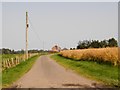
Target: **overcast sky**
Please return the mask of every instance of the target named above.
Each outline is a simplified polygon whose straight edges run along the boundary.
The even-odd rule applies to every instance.
[[[36,2],[38,3],[33,2],[29,3],[25,2],[21,3],[15,3],[9,2],[11,3],[5,2],[7,3],[2,3],[2,12],[3,18],[2,16],[3,21],[2,42],[2,47],[10,48],[16,50],[21,49],[25,49],[25,15],[26,11],[28,11],[30,27],[29,28],[29,49],[42,49],[43,47],[43,41],[44,43],[44,48],[47,49],[51,49],[52,46],[56,44],[63,48],[65,47],[68,48],[72,47],[76,47],[79,40],[90,40],[94,39],[95,40],[99,40],[108,39],[114,37],[116,40],[118,37],[118,6],[117,2],[89,2],[77,2],[79,3],[71,2],[56,2],[58,3],[53,2],[47,3],[49,2]]]

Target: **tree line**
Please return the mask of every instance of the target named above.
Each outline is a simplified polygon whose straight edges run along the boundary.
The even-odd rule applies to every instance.
[[[24,54],[26,52],[22,49],[17,51],[6,48],[2,48],[1,50],[0,48],[0,54]],[[39,53],[44,51],[42,50],[40,50],[34,49],[32,50],[28,50],[28,53]]]
[[[116,41],[114,38],[111,38],[107,40],[98,41],[100,40],[87,40],[79,41],[77,47],[77,49],[81,49],[94,48],[100,48],[113,47],[117,47],[118,45],[117,39]]]

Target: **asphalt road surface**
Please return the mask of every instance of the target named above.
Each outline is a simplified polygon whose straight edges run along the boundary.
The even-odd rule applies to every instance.
[[[48,57],[50,56],[45,55],[44,56],[40,56],[33,66],[30,71],[29,71],[22,77],[16,82],[12,85],[18,88],[87,88],[94,87],[94,85],[96,82],[92,80],[90,80],[86,78],[79,75],[78,75],[72,71],[64,68],[64,67],[60,65],[53,60]]]

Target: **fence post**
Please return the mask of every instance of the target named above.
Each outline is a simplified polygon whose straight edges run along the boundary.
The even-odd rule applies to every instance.
[[[9,68],[7,59],[6,62],[6,67]]]
[[[18,57],[17,60],[17,64],[18,66],[19,62],[20,57]]]
[[[5,69],[7,65],[6,64],[6,60],[4,60],[5,66],[4,65]]]
[[[2,60],[2,72],[5,68],[5,63],[3,59]]]
[[[9,59],[8,58],[8,64],[10,68],[11,66],[11,64]]]
[[[16,55],[15,61],[15,65],[17,65],[17,57]]]
[[[3,68],[5,68],[5,60],[2,60],[3,64],[2,65]]]
[[[13,58],[11,58],[12,64],[14,66],[15,66],[14,63]]]

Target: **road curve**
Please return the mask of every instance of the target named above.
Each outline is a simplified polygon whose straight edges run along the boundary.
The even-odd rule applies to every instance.
[[[86,88],[95,87],[91,84],[95,83],[95,81],[89,80],[83,77],[76,74],[70,70],[67,70],[63,67],[58,64],[53,60],[48,57],[50,56],[45,55],[44,56],[40,56],[33,66],[29,72],[28,72],[16,82],[15,81],[14,86],[18,87],[19,88]]]

